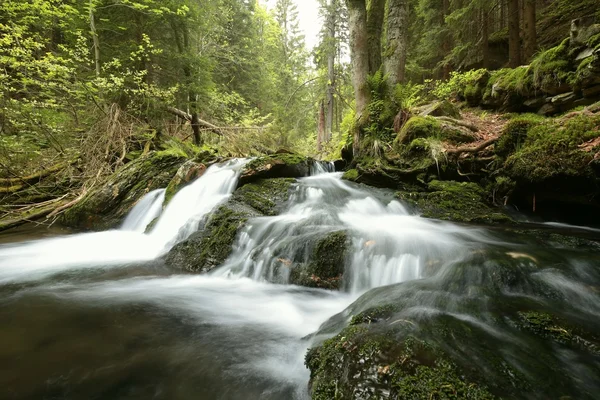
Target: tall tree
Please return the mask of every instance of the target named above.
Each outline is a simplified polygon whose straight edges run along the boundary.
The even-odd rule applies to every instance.
[[[536,18],[536,0],[524,0],[524,13],[523,22],[524,20],[523,35],[524,39],[523,56],[524,61],[530,60],[536,51],[537,45]]]
[[[380,68],[382,64],[382,44],[381,46],[382,38],[383,24],[386,6],[386,0],[370,0],[367,5],[367,29],[369,53],[369,70],[370,74],[377,72]]]
[[[508,19],[509,41],[509,65],[511,68],[515,68],[521,65],[521,55],[520,32],[520,13],[519,0],[508,0]]]
[[[360,150],[361,132],[361,126],[368,116],[367,107],[370,101],[370,91],[368,83],[369,65],[369,47],[367,29],[367,12],[365,0],[346,0],[349,14],[350,44],[352,58],[353,82],[355,93],[355,108],[356,116],[359,122],[353,132],[353,143],[354,153],[358,154]]]
[[[407,0],[388,0],[387,24],[386,31],[387,35],[386,39],[385,64],[385,71],[388,77],[388,83],[391,89],[400,83],[403,83],[405,79],[405,74],[407,47],[408,18],[409,8]]]

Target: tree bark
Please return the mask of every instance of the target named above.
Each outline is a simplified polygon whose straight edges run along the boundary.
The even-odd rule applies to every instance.
[[[446,28],[446,33],[442,43],[443,51],[443,56],[444,58],[448,56],[452,49],[452,39],[450,30]],[[446,26],[445,18],[450,14],[450,0],[442,0],[443,13],[441,22],[443,26]],[[442,67],[442,79],[449,79],[452,69],[451,65],[446,61]]]
[[[520,31],[519,0],[508,0],[508,17],[509,39],[509,67],[515,68],[521,65]]]
[[[536,0],[525,0],[524,17],[524,48],[524,61],[530,60],[536,52],[537,44],[536,19]]]
[[[489,10],[484,6],[481,10],[482,37],[482,60],[483,68],[490,69],[490,60],[489,37],[489,24],[490,20],[489,15]]]
[[[388,0],[387,32],[385,58],[385,71],[388,76],[388,84],[390,89],[394,88],[397,84],[405,82],[405,73],[407,46],[408,4],[407,0]]]
[[[92,37],[93,41],[94,53],[95,69],[96,77],[99,77],[101,72],[100,59],[100,49],[99,40],[96,28],[95,23],[94,9],[92,0],[90,0],[89,5],[90,30]]]
[[[335,105],[335,96],[334,98],[336,79],[335,71],[336,43],[336,19],[335,10],[338,8],[336,4],[337,0],[330,0],[330,8],[327,20],[328,50],[328,77],[327,100],[327,108],[325,130],[325,134],[324,138],[327,142],[331,140],[332,136]]]
[[[326,135],[325,120],[325,109],[323,101],[321,101],[319,109],[318,125],[317,146],[317,152],[321,153],[322,149],[322,144]]]
[[[207,129],[218,135],[222,135],[221,129],[217,126],[199,118],[197,113],[193,114],[190,114],[182,110],[172,107],[167,107],[166,110],[172,114],[177,116],[191,123],[194,136],[199,133],[201,128]]]
[[[367,29],[369,53],[369,73],[372,74],[376,72],[380,69],[382,62],[381,48],[382,48],[381,42],[383,25],[384,21],[386,0],[371,0],[367,12]]]
[[[360,152],[361,132],[361,126],[365,121],[368,116],[367,109],[371,96],[367,79],[369,72],[369,51],[367,29],[367,16],[365,0],[346,0],[349,14],[350,44],[352,58],[353,80],[355,95],[357,123],[353,133],[354,137],[353,146],[355,156]]]

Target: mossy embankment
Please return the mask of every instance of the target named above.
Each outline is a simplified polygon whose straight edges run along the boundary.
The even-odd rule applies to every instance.
[[[398,197],[419,208],[424,216],[466,222],[509,222],[509,218],[503,215],[502,207],[511,206],[527,213],[535,213],[546,219],[557,219],[580,224],[600,223],[599,211],[600,145],[600,25],[592,25],[578,30],[557,46],[538,54],[530,65],[513,69],[471,71],[452,83],[461,82],[456,89],[454,103],[436,100],[431,104],[399,112],[394,127],[397,133],[385,142],[378,144],[378,153],[374,154],[368,139],[345,174],[344,179],[400,191]],[[373,135],[365,127],[365,136]],[[495,109],[491,113],[480,108]],[[434,182],[449,182],[445,186]]]

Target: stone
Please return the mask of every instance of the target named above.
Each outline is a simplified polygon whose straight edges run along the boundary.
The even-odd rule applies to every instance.
[[[457,119],[461,118],[460,112],[457,107],[445,99],[444,101],[438,101],[424,107],[420,110],[420,116],[449,117]]]

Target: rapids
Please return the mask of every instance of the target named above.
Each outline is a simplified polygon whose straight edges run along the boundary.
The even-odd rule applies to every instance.
[[[312,336],[332,315],[347,320],[351,315],[342,311],[371,289],[432,276],[489,248],[510,248],[510,242],[486,230],[421,218],[406,206],[393,199],[391,193],[344,182],[330,164],[314,164],[310,176],[297,182],[284,212],[277,216],[251,219],[239,234],[231,255],[222,266],[209,275],[180,274],[165,267],[160,258],[197,229],[202,219],[232,194],[245,161],[239,160],[210,167],[201,178],[179,191],[162,212],[164,189],[148,193],[134,208],[118,230],[70,235],[28,242],[0,245],[0,359],[3,371],[0,375],[1,398],[20,399],[60,398],[77,399],[308,399],[309,371],[303,366],[305,351],[312,345]],[[303,242],[312,235],[343,230],[349,233],[352,251],[346,262],[342,292],[303,288],[288,284],[289,272],[275,261],[278,253],[290,258],[303,257]],[[560,290],[589,305],[598,299],[595,294],[583,295],[568,281],[547,276]],[[433,298],[420,300],[417,295],[412,301],[434,306]],[[590,313],[595,316],[598,308],[592,307]]]

